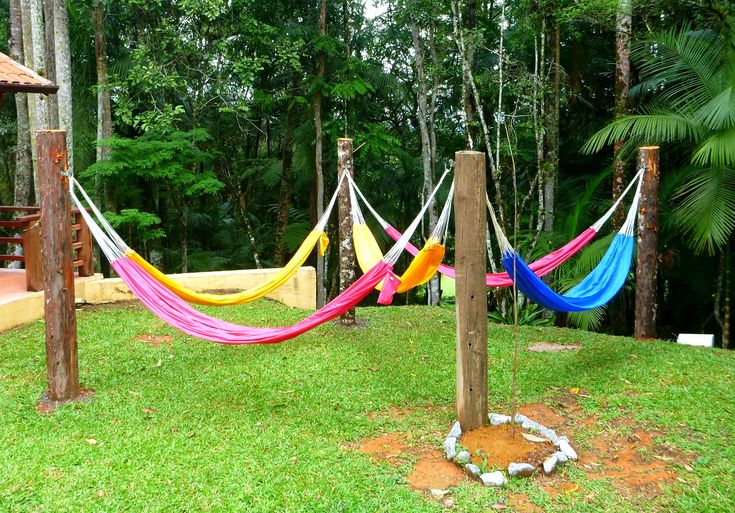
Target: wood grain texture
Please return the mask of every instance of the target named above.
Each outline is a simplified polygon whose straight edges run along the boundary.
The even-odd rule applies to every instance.
[[[457,329],[456,334],[457,400],[457,415],[463,430],[467,431],[481,427],[487,418],[488,402],[487,317],[487,301],[485,281],[486,263],[486,208],[485,203],[486,189],[485,156],[482,152],[463,151],[455,153],[455,193],[454,200],[455,222],[456,302]]]
[[[78,375],[77,334],[72,256],[71,215],[68,178],[62,175],[65,169],[67,156],[65,131],[52,130],[37,132],[39,168],[41,219],[41,249],[44,280],[45,302],[46,357],[48,381],[47,400],[53,404],[76,399],[80,392]]]
[[[645,168],[639,207],[638,222],[636,280],[635,311],[635,319],[634,338],[655,338],[657,334],[658,247],[659,197],[659,146],[650,147],[641,147],[639,151],[639,168]]]

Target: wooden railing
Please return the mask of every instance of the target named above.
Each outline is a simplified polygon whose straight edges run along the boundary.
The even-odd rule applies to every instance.
[[[25,266],[27,291],[39,291],[44,289],[43,280],[40,229],[40,218],[39,207],[29,206],[0,206],[0,212],[22,212],[26,214],[9,221],[0,221],[0,228],[14,229],[22,233],[22,237],[0,237],[0,244],[17,244],[23,246],[23,255],[0,254],[0,261],[22,261]],[[78,209],[73,209],[72,214],[72,224],[70,228],[72,232],[73,265],[79,276],[92,276],[94,272],[94,266],[92,238],[89,228],[80,214]]]

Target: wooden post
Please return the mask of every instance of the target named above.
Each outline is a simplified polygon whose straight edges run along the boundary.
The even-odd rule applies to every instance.
[[[356,279],[355,263],[356,259],[352,235],[352,226],[351,205],[347,180],[343,180],[338,195],[339,243],[339,287],[340,293],[350,286]],[[348,138],[338,138],[337,143],[338,162],[337,171],[338,178],[345,172],[354,177],[353,160],[353,140]],[[343,325],[352,326],[356,324],[354,307],[339,317]]]
[[[27,291],[38,291],[43,290],[44,286],[40,243],[40,219],[35,215],[30,216],[23,216],[24,222],[24,226],[22,230],[24,257]],[[32,219],[26,220],[30,217]]]
[[[76,239],[77,243],[81,244],[77,252],[77,256],[81,263],[78,268],[78,276],[83,277],[94,276],[94,255],[91,230],[80,212],[76,211],[75,216],[75,224],[79,224],[79,228],[76,232]]]
[[[41,248],[43,267],[45,300],[46,360],[47,364],[48,390],[41,399],[41,404],[50,409],[61,403],[77,399],[80,394],[77,352],[77,334],[72,261],[71,216],[68,178],[63,175],[67,166],[66,132],[62,130],[37,131],[37,142],[39,169],[41,226]]]
[[[657,334],[656,326],[657,320],[658,228],[659,200],[659,146],[649,146],[639,148],[639,168],[644,167],[643,181],[639,206],[638,221],[636,280],[635,311],[635,319],[634,338],[655,338]]]
[[[457,415],[463,431],[479,428],[486,422],[488,408],[487,295],[485,282],[486,264],[486,186],[485,153],[471,151],[461,151],[455,153],[455,187],[454,200],[455,222],[456,304],[457,327],[456,340],[457,394]]]

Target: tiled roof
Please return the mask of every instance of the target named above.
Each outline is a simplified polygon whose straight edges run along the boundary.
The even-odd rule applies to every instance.
[[[50,81],[42,77],[32,70],[15,61],[3,53],[0,53],[0,93],[7,92],[13,93],[18,92],[55,93],[59,87]]]

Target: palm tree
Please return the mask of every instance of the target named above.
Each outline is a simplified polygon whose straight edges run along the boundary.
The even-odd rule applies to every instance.
[[[618,119],[592,136],[581,150],[592,153],[615,141],[627,139],[622,151],[629,153],[642,144],[676,144],[689,155],[689,169],[677,192],[677,204],[674,210],[676,221],[695,251],[713,253],[719,248],[724,265],[721,274],[725,276],[724,292],[729,290],[727,257],[727,247],[735,229],[735,67],[732,41],[727,31],[719,34],[711,30],[694,31],[687,27],[680,30],[655,34],[635,46],[633,58],[638,64],[642,81],[630,94],[644,97],[638,113]],[[729,326],[729,303],[726,299],[723,327],[723,346],[727,345]],[[718,296],[722,296],[723,286],[720,278]]]

